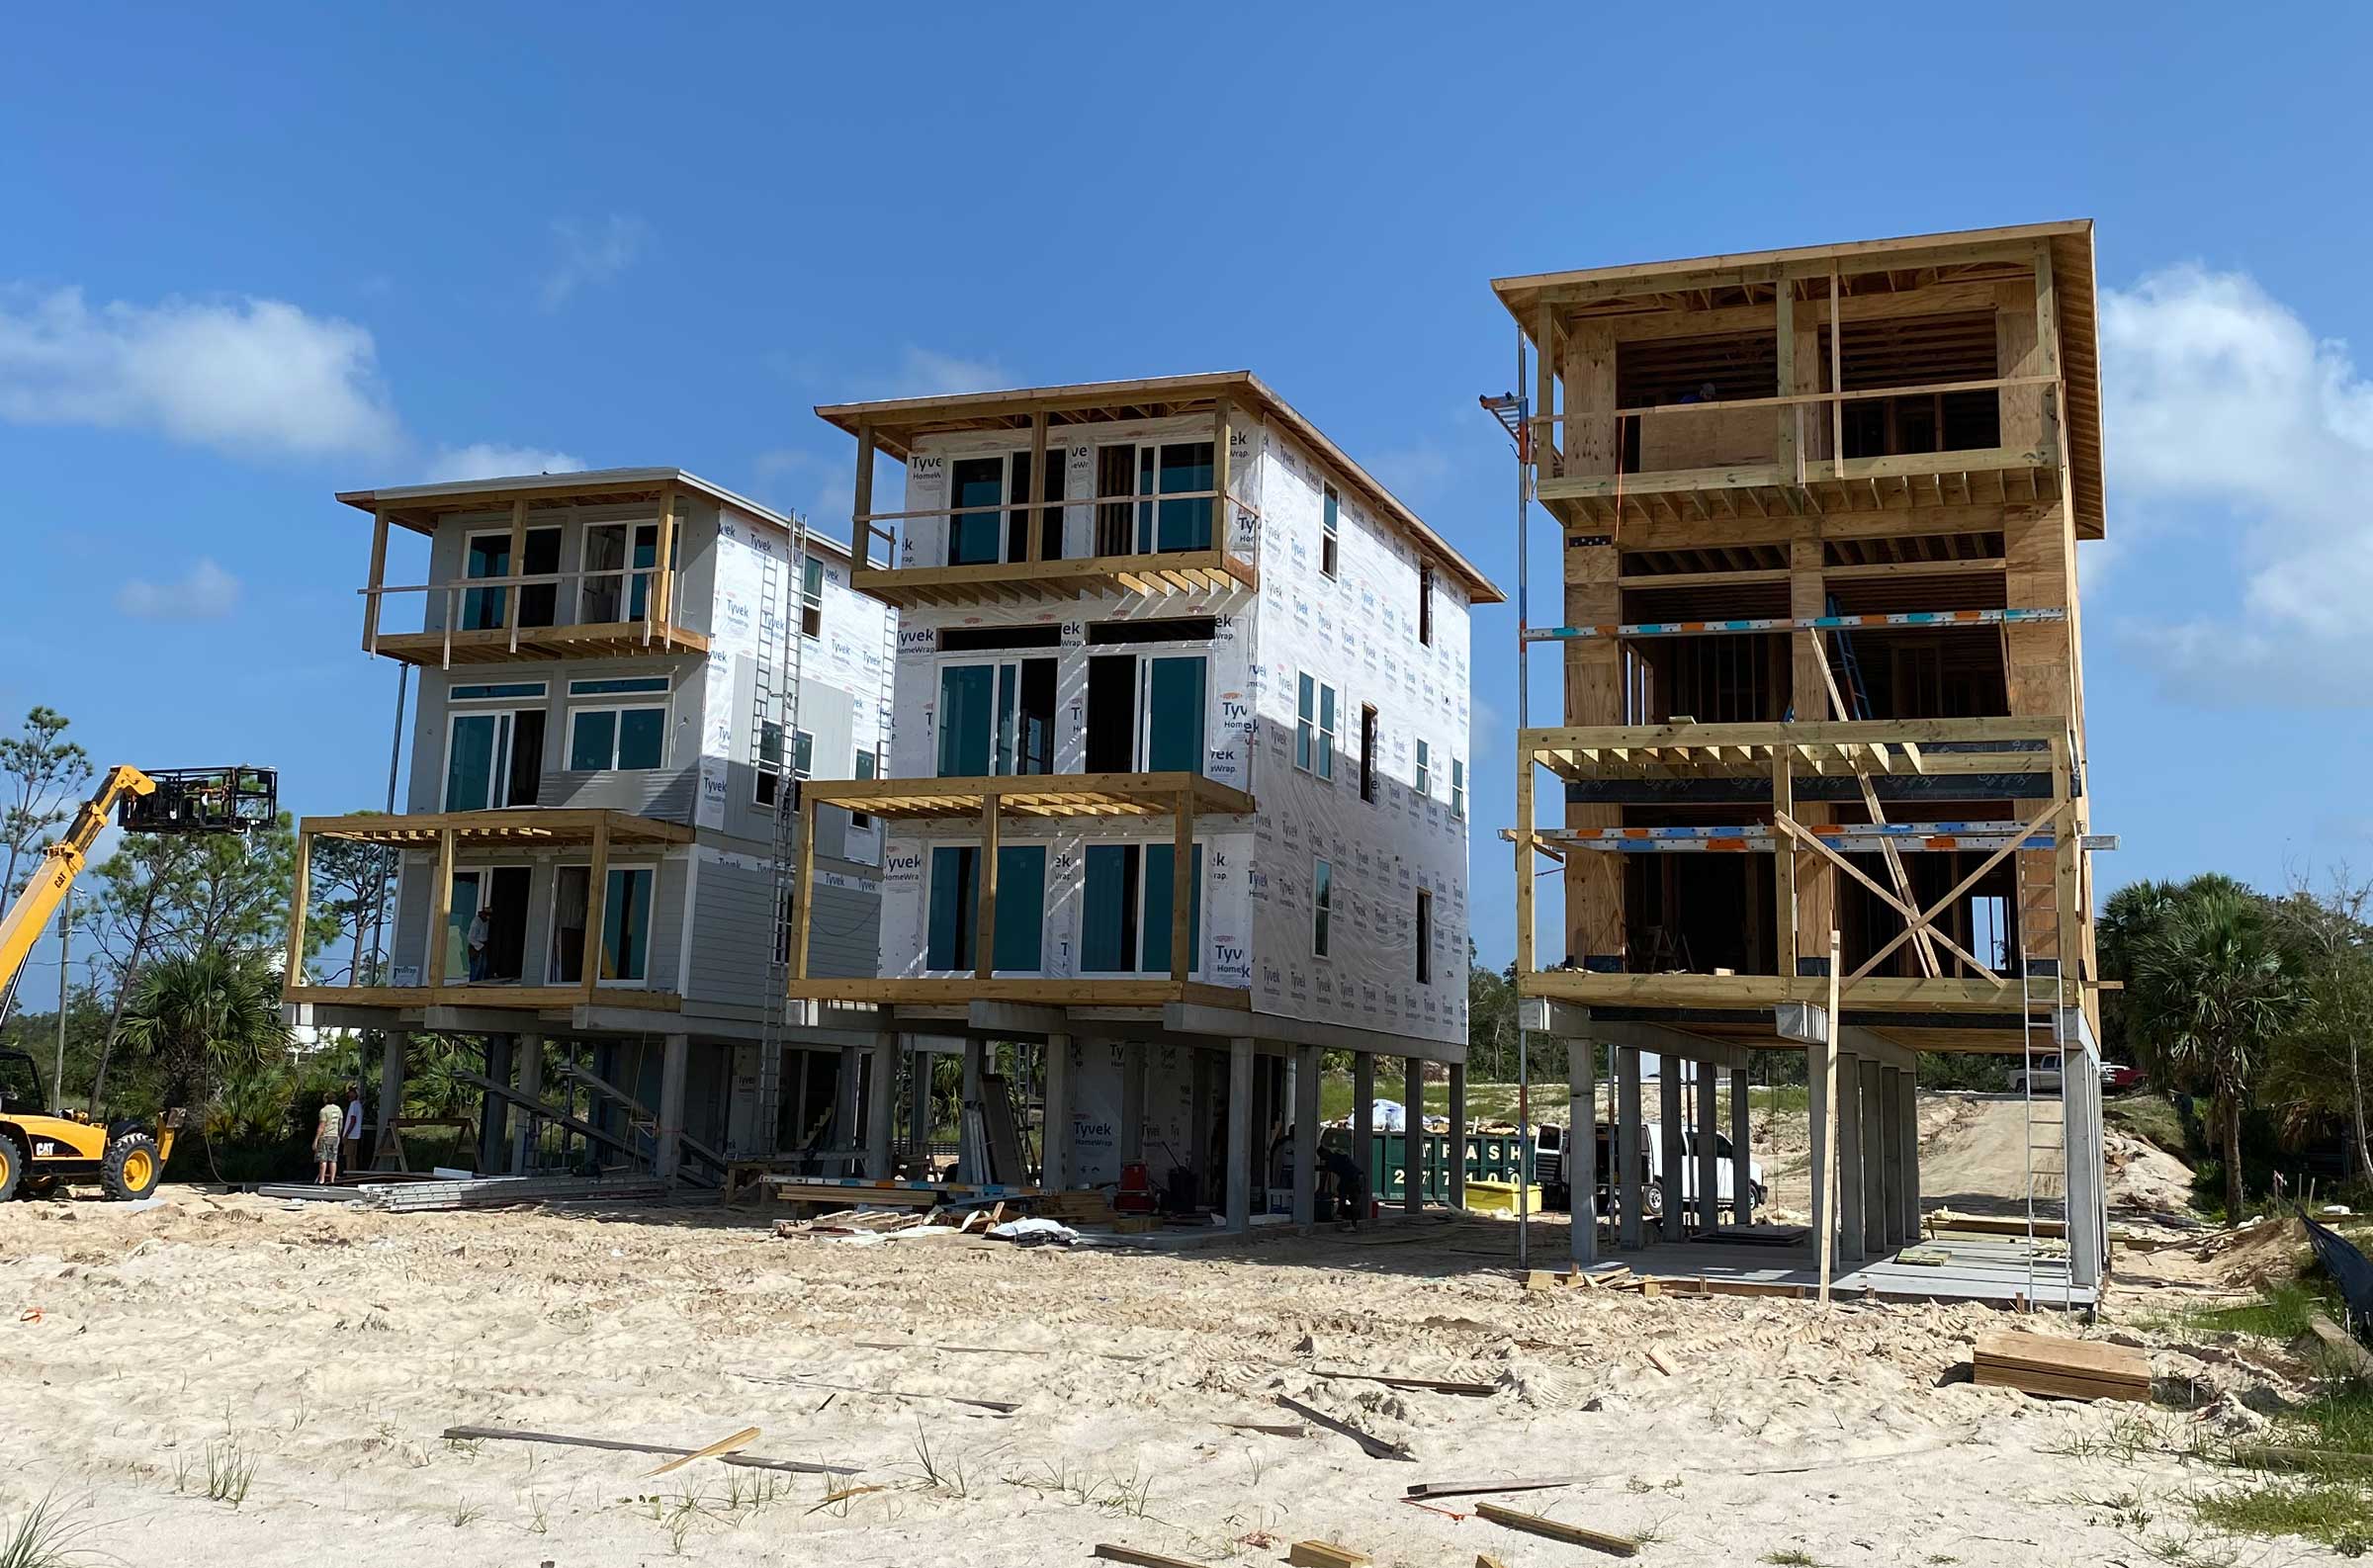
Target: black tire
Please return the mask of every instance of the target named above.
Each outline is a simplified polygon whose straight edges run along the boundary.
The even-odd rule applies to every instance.
[[[111,1199],[125,1201],[142,1199],[153,1192],[161,1177],[162,1160],[156,1140],[144,1133],[132,1131],[111,1141],[104,1158],[101,1176],[103,1188]]]
[[[25,1155],[22,1146],[11,1136],[0,1132],[0,1202],[12,1200],[17,1196],[25,1173]]]
[[[1661,1220],[1663,1213],[1663,1192],[1660,1178],[1653,1178],[1642,1185],[1642,1203],[1643,1217]]]

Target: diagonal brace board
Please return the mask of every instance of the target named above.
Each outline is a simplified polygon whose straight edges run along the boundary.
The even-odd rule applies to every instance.
[[[1997,849],[1922,915],[1916,916],[1916,924],[1929,925],[2004,859],[2027,843],[2042,828],[2053,824],[2074,804],[2065,800],[2048,806],[2031,819],[2011,840]],[[1849,982],[1861,980],[1912,935],[1911,925],[1886,942],[1848,978]],[[1826,852],[1826,846],[1802,826],[1791,822],[1786,827],[1801,841]],[[1847,869],[1860,878],[1861,872],[1849,865]]]
[[[1826,685],[1832,717],[1850,717],[1829,661],[1828,651],[1819,630],[1807,627],[1804,634],[1810,639],[1816,662]],[[1901,909],[1914,898],[1908,871],[1895,844],[1883,844],[1883,855],[1897,896],[1896,908]],[[1860,753],[1853,753],[1851,765],[1872,823],[1884,826],[1888,820]],[[1937,979],[1942,973],[1930,931],[1915,930],[1914,945],[1924,976]]]
[[[1775,823],[1802,843],[1807,844],[1855,879],[1905,918],[1905,931],[1888,950],[1904,938],[1917,936],[1925,931],[1975,968],[1990,982],[2001,983],[2001,977],[1943,933],[1930,928],[1930,923],[1952,901],[1925,915],[1919,914],[1911,905],[1890,893],[1831,846],[1784,814],[1775,814]],[[1927,978],[1939,978],[1932,966]],[[1859,979],[1864,971],[1857,971],[1855,978]]]

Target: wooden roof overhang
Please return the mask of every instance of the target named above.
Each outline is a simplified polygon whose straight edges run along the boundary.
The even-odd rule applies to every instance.
[[[336,492],[336,499],[360,510],[386,517],[392,524],[433,537],[441,517],[457,513],[504,509],[523,501],[531,518],[538,510],[658,503],[666,490],[698,494],[789,531],[795,519],[677,468],[634,468],[392,486]],[[812,547],[846,561],[849,548],[842,542],[808,525],[807,538]]]
[[[817,406],[817,416],[853,436],[866,430],[878,449],[904,462],[924,437],[948,433],[1004,431],[1025,438],[1037,416],[1044,414],[1052,440],[1075,427],[1123,420],[1160,419],[1211,412],[1222,401],[1262,412],[1318,453],[1358,494],[1461,585],[1473,603],[1504,603],[1505,595],[1477,568],[1296,409],[1248,370]]]
[[[449,830],[459,848],[591,844],[605,823],[612,844],[669,845],[691,842],[695,834],[690,827],[614,810],[518,808],[505,810],[402,815],[372,813],[307,818],[300,823],[301,834],[402,847],[434,847]]]
[[[801,787],[808,800],[903,821],[974,820],[993,806],[1001,816],[1054,819],[1172,816],[1185,799],[1191,815],[1249,815],[1257,809],[1253,795],[1187,771],[1135,774],[1026,775],[918,779],[805,780]]]

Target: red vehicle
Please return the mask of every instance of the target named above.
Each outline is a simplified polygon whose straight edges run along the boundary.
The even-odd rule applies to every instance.
[[[2110,1093],[2122,1092],[2142,1087],[2143,1077],[2140,1069],[2131,1065],[2104,1063],[2101,1069],[2103,1091]]]

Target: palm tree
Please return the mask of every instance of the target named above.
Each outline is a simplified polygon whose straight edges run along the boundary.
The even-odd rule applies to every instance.
[[[166,958],[150,968],[123,1021],[123,1038],[156,1068],[167,1106],[204,1106],[215,1097],[227,1074],[263,1064],[286,1046],[287,1030],[281,1016],[278,978],[261,963],[219,950],[201,951]]]
[[[2193,1085],[2208,1092],[2222,1133],[2228,1220],[2239,1220],[2243,1209],[2240,1128],[2254,1079],[2304,1001],[2305,989],[2294,959],[2257,897],[2220,877],[2213,886],[2187,887],[2133,937],[2129,991],[2130,1025],[2136,1043],[2152,1058],[2154,1078]]]

